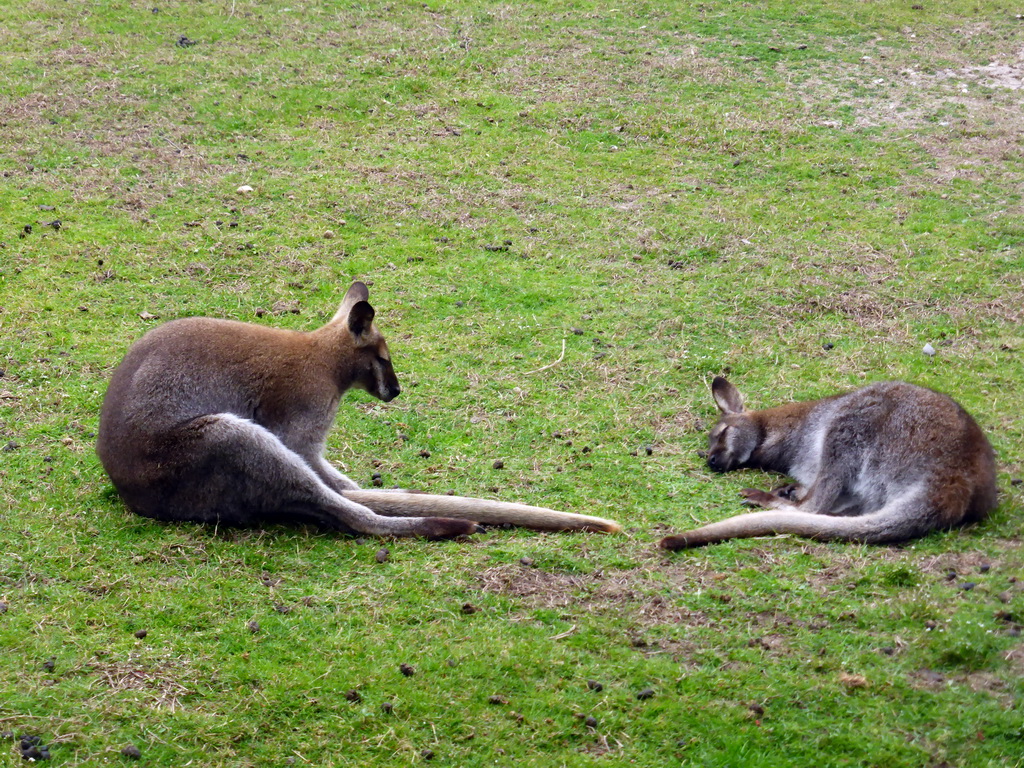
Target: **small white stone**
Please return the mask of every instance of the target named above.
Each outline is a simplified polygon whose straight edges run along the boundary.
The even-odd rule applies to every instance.
[[[246,185],[240,185],[236,190],[237,193],[246,194],[254,191],[253,187]]]
[[[936,355],[936,350],[930,343],[926,343],[923,348],[922,352],[930,357]]]

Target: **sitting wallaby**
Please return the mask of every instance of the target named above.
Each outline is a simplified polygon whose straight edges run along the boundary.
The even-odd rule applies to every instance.
[[[925,535],[931,531],[982,520],[997,503],[994,452],[975,420],[948,396],[903,382],[878,382],[849,393],[752,412],[745,410],[740,392],[723,377],[714,378],[711,391],[722,415],[709,434],[708,467],[719,472],[750,468],[781,472],[797,482],[769,492],[747,488],[741,492],[747,503],[773,510],[743,514],[663,539],[660,546],[672,550],[703,545],[731,539],[786,533],[822,540],[841,540],[878,544],[898,542]]]
[[[289,331],[239,322],[205,318],[178,319],[154,328],[133,345],[114,373],[102,406],[97,448],[101,462],[127,506],[137,514],[162,520],[251,525],[267,522],[306,522],[326,528],[367,534],[447,538],[475,532],[479,523],[509,523],[553,530],[584,529],[616,532],[620,526],[610,521],[519,504],[381,490],[363,490],[325,461],[321,454],[342,393],[355,386],[386,402],[398,396],[400,389],[385,340],[376,327],[366,285],[354,282],[331,321],[314,332]]]

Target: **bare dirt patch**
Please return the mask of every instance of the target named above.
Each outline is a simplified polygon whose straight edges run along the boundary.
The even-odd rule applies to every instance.
[[[996,699],[1002,707],[1011,708],[1015,703],[1015,697],[1009,683],[995,674],[983,671],[961,674],[948,675],[928,668],[922,668],[909,675],[911,683],[914,687],[936,691],[950,686],[959,685],[965,686],[977,693],[986,693]],[[1014,650],[1009,654],[1024,656],[1024,645]]]
[[[976,692],[989,694],[998,700],[1002,706],[1009,708],[1014,704],[1014,696],[1007,681],[1000,679],[997,675],[987,672],[974,672],[963,677],[961,681],[971,689]]]
[[[1024,645],[1020,645],[1007,653],[1004,657],[1009,664],[1012,671],[1019,677],[1024,678]]]
[[[968,90],[971,83],[990,88],[999,88],[1013,91],[1024,88],[1024,46],[1015,51],[1010,51],[1001,55],[994,51],[992,59],[989,64],[978,66],[965,66],[955,70],[944,70],[935,75],[936,79],[946,79],[955,81],[962,92]]]

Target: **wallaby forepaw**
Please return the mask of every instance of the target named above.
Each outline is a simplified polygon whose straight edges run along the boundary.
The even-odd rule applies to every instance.
[[[793,502],[798,501],[798,494],[800,487],[797,483],[786,483],[772,489],[771,494],[785,500]]]
[[[447,539],[470,535],[480,532],[480,526],[474,521],[450,518],[435,517],[421,519],[418,533],[428,539]]]
[[[741,489],[740,494],[743,499],[743,503],[750,506],[769,507],[778,503],[779,499],[772,494],[761,490],[749,488]]]

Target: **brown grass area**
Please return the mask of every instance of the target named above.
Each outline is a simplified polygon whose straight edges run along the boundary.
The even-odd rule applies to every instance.
[[[165,67],[173,62],[165,56],[146,63],[127,62],[120,51],[67,41],[91,38],[91,34],[72,21],[56,22],[39,33],[45,36],[56,36],[54,47],[40,56],[36,64],[47,76],[43,84],[26,94],[0,93],[0,110],[4,129],[24,165],[13,172],[31,174],[30,163],[40,164],[37,158],[48,158],[53,172],[46,182],[68,188],[78,198],[110,196],[112,204],[142,218],[150,207],[166,199],[166,175],[191,183],[214,170],[201,151],[190,145],[190,108],[185,100],[170,110],[148,111],[146,97],[133,92],[127,84],[141,66]],[[138,171],[137,178],[123,172],[127,169]]]
[[[689,610],[661,594],[667,586],[673,594],[683,595],[695,592],[723,592],[729,575],[687,562],[667,561],[657,563],[657,579],[647,569],[599,571],[589,574],[555,572],[519,564],[505,564],[484,570],[477,578],[484,591],[519,599],[527,609],[575,607],[588,613],[627,612],[636,617],[637,625],[644,628],[664,624],[707,625],[707,617],[703,612]],[[878,561],[911,566],[929,579],[942,580],[951,572],[965,579],[983,572],[995,574],[997,582],[1005,564],[1013,564],[1021,548],[1020,541],[998,540],[998,548],[1007,555],[991,557],[976,551],[942,553],[924,559],[911,548],[875,548],[857,547],[841,552],[822,544],[798,540],[804,553],[828,564],[809,572],[808,584],[825,592],[845,587],[861,578],[865,568]],[[798,622],[773,611],[751,614],[752,625],[773,627],[788,626]],[[770,545],[749,550],[750,559],[760,562],[759,569],[770,570],[777,567],[775,551]],[[1024,583],[1014,582],[1013,589],[1024,590]]]
[[[503,91],[536,102],[557,101],[567,104],[610,104],[632,100],[639,91],[649,97],[654,81],[694,82],[698,81],[713,85],[723,84],[735,77],[737,73],[721,62],[703,55],[692,41],[680,41],[669,50],[662,48],[664,40],[641,30],[637,31],[631,45],[626,49],[610,49],[600,32],[581,30],[575,35],[544,46],[535,46],[520,55],[512,56],[495,73]],[[622,56],[630,57],[631,67],[616,67],[608,63]],[[580,117],[585,125],[591,118]]]
[[[552,572],[530,566],[518,565],[501,565],[486,570],[477,577],[484,591],[520,599],[525,608],[566,608],[571,606],[582,613],[597,614],[628,612],[639,629],[666,624],[693,626],[705,626],[709,622],[705,613],[689,609],[657,592],[664,588],[664,577],[681,593],[712,587],[726,576],[709,570],[689,567],[658,566],[662,578],[655,580],[648,571],[610,571],[591,574],[572,574]]]
[[[1021,543],[1015,540],[1004,539],[993,542],[1001,552],[1006,553],[1006,557],[991,558],[980,552],[947,552],[922,559],[902,550],[893,550],[894,553],[898,553],[901,559],[912,560],[927,575],[938,577],[951,573],[964,577],[979,573],[982,566],[987,566],[992,571],[998,572],[1005,562],[1019,562]],[[1024,583],[1017,582],[1015,588],[1024,592]]]
[[[836,315],[855,323],[858,327],[896,342],[910,341],[909,324],[942,315],[964,323],[1001,322],[1012,324],[1024,323],[1024,290],[1010,290],[1008,295],[995,298],[965,294],[942,301],[908,293],[902,294],[881,280],[866,286],[850,285],[847,279],[830,277],[826,274],[805,277],[781,292],[791,300],[783,305],[764,305],[760,312],[772,318],[772,322],[780,327],[823,315]]]
[[[1024,50],[1018,42],[979,23],[946,40],[922,36],[908,51],[880,44],[868,46],[857,65],[823,64],[818,75],[791,86],[796,96],[816,110],[827,104],[853,109],[855,129],[881,128],[892,135],[892,140],[914,142],[926,152],[930,161],[924,166],[925,178],[917,187],[922,188],[959,179],[980,180],[1005,176],[1005,162],[1020,162],[1022,155],[1022,130],[1024,123],[1021,96],[1024,79]],[[917,64],[917,49],[924,45],[930,50],[926,61],[944,62],[930,71]],[[815,119],[818,124],[837,128],[841,123],[819,114]],[[1024,194],[1024,181],[1009,182],[1008,187]],[[976,63],[980,54],[989,60],[985,65]],[[906,30],[907,39],[917,39],[914,31]]]
[[[145,692],[145,702],[155,708],[175,711],[181,708],[183,698],[192,692],[181,680],[183,671],[170,661],[158,664],[145,663],[131,655],[126,660],[115,662],[99,662],[93,665],[93,670],[102,686],[111,692]]]
[[[53,153],[66,146],[77,159],[65,172],[77,198],[100,194],[111,195],[115,204],[139,219],[154,205],[165,200],[166,186],[144,183],[146,179],[165,178],[168,173],[177,178],[194,179],[208,175],[214,169],[201,152],[190,146],[186,122],[177,115],[147,115],[141,101],[123,93],[119,81],[114,78],[93,80],[75,88],[50,88],[17,98],[0,99],[0,112],[5,115],[5,130],[18,138],[24,159]],[[121,173],[125,166],[139,171],[140,183]],[[115,120],[96,121],[93,115],[110,113],[111,109],[117,116]],[[104,102],[103,110],[96,109],[96,102]]]

